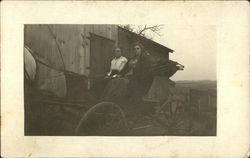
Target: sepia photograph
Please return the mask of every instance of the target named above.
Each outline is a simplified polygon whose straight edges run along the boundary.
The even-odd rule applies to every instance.
[[[32,136],[216,136],[216,119],[217,99],[216,70],[215,27],[206,25],[202,28],[186,26],[174,27],[159,24],[155,25],[111,24],[69,24],[38,24],[32,25],[28,24],[24,26],[24,84],[25,136]]]
[[[205,157],[232,158],[249,158],[250,101],[249,92],[249,18],[249,3],[244,1],[78,1],[1,1],[1,138],[1,157],[26,157],[45,158],[60,157],[64,158],[74,157],[78,158],[91,157],[132,157],[201,158]]]

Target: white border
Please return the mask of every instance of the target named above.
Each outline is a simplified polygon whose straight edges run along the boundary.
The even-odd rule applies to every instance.
[[[143,156],[158,157],[241,157],[246,156],[249,146],[249,41],[249,9],[248,2],[232,2],[192,2],[166,1],[150,2],[146,1],[138,2],[107,2],[51,1],[40,1],[36,2],[20,1],[5,1],[1,3],[1,54],[1,115],[2,119],[1,124],[1,141],[2,145],[1,156],[6,157],[88,157],[98,157],[102,156],[109,157],[123,157],[134,156],[139,157]],[[22,57],[23,51],[23,24],[36,24],[44,24],[114,24],[131,23],[135,24],[146,23],[163,23],[166,25],[215,25],[217,32],[217,70],[218,92],[218,124],[216,137],[30,137],[24,137],[23,126],[24,122],[23,95],[23,61]]]

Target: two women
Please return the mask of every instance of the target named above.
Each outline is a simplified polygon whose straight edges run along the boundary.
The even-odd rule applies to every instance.
[[[182,70],[183,66],[173,61],[167,59],[161,58],[157,58],[150,55],[145,50],[141,43],[134,43],[134,51],[135,55],[131,58],[128,61],[124,67],[117,75],[121,77],[110,80],[105,89],[103,95],[102,100],[116,102],[124,108],[133,113],[150,113],[154,108],[154,101],[159,103],[165,101],[169,94],[169,87],[173,86],[173,82],[169,78],[178,70]],[[143,102],[145,100],[148,102]]]
[[[149,100],[161,101],[165,99],[168,95],[169,87],[174,86],[173,82],[168,78],[175,74],[179,70],[183,70],[184,66],[183,66],[176,62],[163,58],[156,58],[150,55],[145,50],[142,44],[138,42],[134,44],[134,51],[135,55],[131,58],[128,61],[121,71],[119,71],[117,75],[121,78],[117,78],[110,81],[104,92],[105,100],[109,100],[113,101],[122,100],[122,98],[128,99],[131,98],[139,100],[143,97]]]
[[[126,100],[131,98],[139,101],[142,97],[142,96],[146,94],[151,85],[153,80],[153,76],[150,70],[152,61],[151,62],[150,57],[148,53],[144,50],[143,46],[139,43],[135,43],[134,45],[134,49],[135,55],[131,58],[128,61],[124,67],[117,75],[121,77],[114,79],[110,81],[104,91],[103,95],[103,99],[106,100],[118,102],[123,101],[123,99],[127,99]]]

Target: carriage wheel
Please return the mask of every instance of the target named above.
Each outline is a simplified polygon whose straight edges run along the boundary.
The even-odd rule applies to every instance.
[[[111,102],[102,102],[95,105],[86,112],[80,121],[76,129],[76,135],[94,135],[98,136],[100,135],[105,136],[112,135],[125,135],[128,129],[127,123],[123,110],[117,105]]]
[[[189,113],[187,107],[183,101],[179,99],[173,99],[166,102],[162,105],[158,111],[158,122],[160,121],[166,128],[164,135],[189,135],[189,134],[191,130],[192,124]]]

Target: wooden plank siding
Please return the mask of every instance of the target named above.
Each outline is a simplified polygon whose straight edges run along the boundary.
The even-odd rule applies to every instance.
[[[117,43],[117,26],[115,25],[54,25],[45,25],[33,24],[31,25],[25,25],[24,32],[24,44],[28,46],[32,50],[41,58],[54,68],[62,70],[64,69],[64,63],[66,70],[79,74],[88,76],[90,74],[89,70],[90,62],[90,32],[107,38],[113,40]],[[39,77],[38,84],[38,88],[48,90],[53,92],[57,95],[62,97],[66,95],[66,91],[65,78],[64,74],[60,71],[54,70],[45,66],[39,65],[39,71],[38,73]],[[62,62],[58,48],[58,45],[62,54],[63,60]]]

